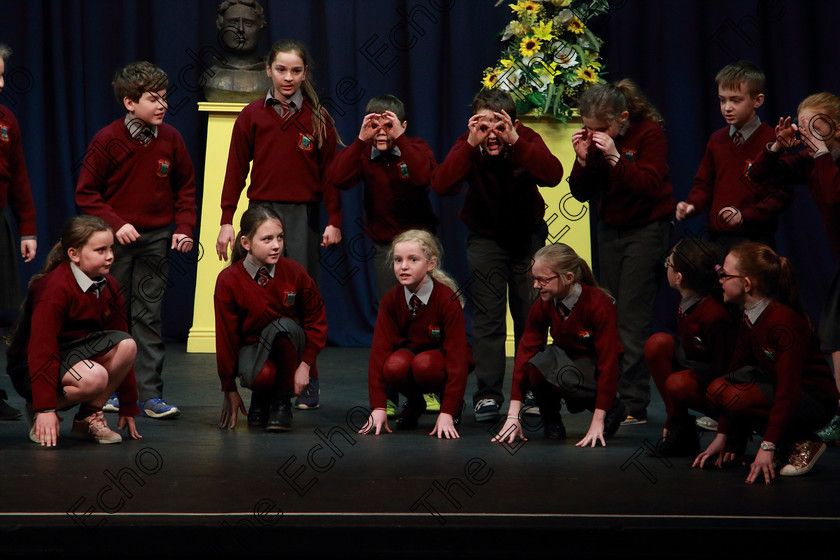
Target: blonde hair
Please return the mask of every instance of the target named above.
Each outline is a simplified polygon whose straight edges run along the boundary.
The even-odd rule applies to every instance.
[[[533,259],[535,261],[540,260],[550,269],[557,274],[562,274],[568,272],[572,272],[576,281],[594,287],[599,287],[587,262],[581,257],[569,246],[563,243],[556,243],[544,246],[535,253]]]
[[[798,106],[797,112],[800,113],[807,108],[812,109],[821,113],[813,120],[828,120],[831,127],[830,137],[834,137],[840,125],[840,97],[831,93],[825,91],[813,94],[805,98]],[[825,141],[827,139],[818,134],[817,136]],[[814,127],[809,122],[809,126]]]
[[[450,288],[456,294],[462,307],[465,305],[465,299],[459,292],[459,287],[453,278],[448,274],[442,270],[443,251],[440,243],[436,236],[427,230],[417,229],[413,229],[402,232],[393,238],[388,254],[388,261],[392,263],[396,244],[404,242],[417,242],[420,246],[424,254],[429,261],[434,259],[437,264],[428,274],[434,279]]]

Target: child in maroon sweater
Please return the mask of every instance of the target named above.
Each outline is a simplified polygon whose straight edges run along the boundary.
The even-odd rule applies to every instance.
[[[19,251],[25,262],[30,262],[35,258],[37,247],[35,216],[36,212],[30,189],[30,185],[23,153],[20,128],[13,113],[5,106],[0,103],[0,286],[4,286],[0,293],[0,317],[4,319],[2,312],[19,308],[20,296],[17,259],[15,253]],[[4,390],[0,390],[0,419],[15,419],[22,415],[20,410],[13,408],[6,402],[7,396]],[[9,206],[19,227],[20,243],[16,244],[7,223],[5,209]],[[4,85],[5,60],[11,55],[11,49],[0,43],[0,93]]]
[[[570,412],[594,411],[588,432],[575,446],[595,446],[598,441],[605,445],[604,438],[613,436],[626,416],[624,404],[616,396],[619,357],[622,351],[616,326],[616,311],[612,299],[599,288],[587,263],[565,244],[557,243],[540,249],[535,255],[531,275],[534,285],[539,288],[539,298],[533,305],[517,352],[508,415],[502,429],[491,441],[513,443],[517,437],[524,439],[520,415],[525,388],[530,385],[541,414],[546,438],[566,439],[566,431],[560,415],[562,397]],[[554,343],[547,346],[547,337],[550,332]]]
[[[798,476],[808,472],[827,446],[813,433],[831,419],[838,407],[838,392],[825,357],[820,353],[818,341],[809,320],[802,311],[795,290],[793,271],[788,260],[775,254],[769,246],[755,243],[737,245],[729,252],[719,273],[725,301],[743,306],[744,315],[728,374],[713,381],[705,391],[706,400],[720,412],[718,433],[706,450],[696,457],[693,465],[702,467],[710,457],[718,467],[743,452],[747,438],[753,430],[764,436],[745,482],[753,483],[762,475],[767,485],[775,476],[776,458],[786,462],[779,472],[783,476]]]
[[[792,198],[787,190],[779,190],[768,196],[767,192],[773,190],[770,185],[755,185],[744,179],[744,174],[767,143],[775,139],[773,129],[758,118],[756,111],[763,103],[765,78],[763,73],[750,62],[739,61],[723,68],[716,77],[721,112],[728,125],[711,135],[694,181],[694,186],[685,201],[677,203],[676,218],[679,222],[709,209],[708,230],[711,240],[720,243],[725,252],[737,242],[748,240],[774,246],[779,214],[790,204]]]
[[[470,276],[473,326],[472,337],[475,352],[477,389],[473,395],[476,421],[496,421],[503,400],[502,388],[505,372],[506,302],[510,307],[516,341],[521,338],[535,294],[528,277],[532,254],[546,243],[547,229],[544,218],[545,205],[537,186],[554,187],[562,180],[563,168],[539,135],[516,120],[516,106],[509,93],[496,89],[480,91],[474,98],[467,131],[457,140],[444,161],[432,173],[432,189],[440,195],[456,195],[466,181],[468,186],[460,216],[468,228],[466,248]]]
[[[266,431],[289,431],[292,425],[291,396],[303,392],[317,370],[316,359],[326,342],[327,323],[323,302],[315,283],[298,263],[282,256],[285,237],[282,220],[272,209],[256,205],[243,213],[240,224],[240,233],[234,246],[231,265],[218,275],[214,296],[216,323],[216,351],[218,374],[225,394],[219,428],[232,428],[236,426],[238,412],[245,412],[243,401],[237,390],[236,381],[253,391],[248,418],[249,425],[265,427]]]
[[[365,183],[364,202],[366,217],[364,232],[375,244],[375,275],[377,299],[381,299],[397,283],[390,263],[383,262],[394,236],[409,229],[422,229],[434,232],[438,223],[429,200],[429,185],[436,162],[429,146],[423,139],[408,137],[405,133],[407,125],[405,107],[399,99],[391,95],[380,95],[369,100],[359,134],[355,141],[337,154],[325,173],[326,183],[343,191],[352,188],[361,180]]]
[[[709,413],[705,400],[697,397],[692,401],[690,397],[700,396],[711,381],[729,369],[737,326],[730,311],[719,301],[720,288],[715,266],[721,261],[715,244],[696,238],[685,238],[675,245],[665,262],[669,286],[680,292],[676,337],[666,333],[656,333],[648,339],[645,349],[645,358],[652,377],[664,401],[667,415],[662,439],[657,445],[657,452],[662,456],[695,455],[699,450],[699,441],[694,423],[694,417],[688,414],[689,407]]]
[[[770,175],[787,184],[808,184],[811,195],[817,205],[830,244],[838,261],[827,299],[823,306],[819,323],[819,333],[822,350],[830,352],[836,385],[840,388],[840,97],[827,92],[810,95],[798,107],[799,126],[788,117],[780,120],[775,130],[776,140],[768,144],[749,171],[749,178],[759,183]],[[840,443],[840,416],[836,416],[820,434],[821,438],[832,443]]]
[[[273,44],[266,58],[266,72],[273,84],[265,98],[256,100],[245,107],[237,118],[233,128],[221,200],[222,218],[216,248],[219,259],[226,260],[228,248],[235,241],[232,223],[241,193],[250,174],[248,190],[249,207],[260,204],[270,206],[282,219],[290,241],[285,247],[284,255],[301,264],[311,278],[318,282],[320,269],[319,246],[328,247],[341,242],[341,194],[324,180],[325,171],[336,154],[338,139],[332,118],[320,102],[311,81],[309,56],[305,45],[296,40],[284,39]],[[318,409],[320,388],[317,371],[312,371],[310,386],[296,398],[295,407],[301,409]],[[328,223],[320,235],[320,204],[323,199],[328,216]]]
[[[619,335],[624,352],[620,364],[619,394],[628,408],[627,424],[646,422],[650,393],[649,373],[644,360],[644,347],[651,330],[654,304],[661,271],[661,259],[669,247],[674,203],[672,187],[668,180],[667,141],[661,125],[663,118],[632,81],[624,80],[615,84],[599,84],[587,90],[581,97],[579,105],[584,127],[572,135],[572,142],[577,157],[569,180],[571,194],[580,201],[596,200],[599,218],[597,236],[599,281],[616,299]]]
[[[419,138],[409,138],[405,133],[407,124],[404,104],[396,96],[386,94],[374,97],[369,101],[358,137],[352,144],[338,153],[326,171],[325,180],[327,184],[341,190],[351,189],[361,180],[365,182],[364,201],[366,220],[363,226],[365,233],[373,242],[374,283],[377,303],[398,283],[393,272],[393,264],[387,261],[387,254],[394,236],[409,229],[422,229],[435,233],[438,221],[432,210],[428,195],[432,172],[436,165],[433,153],[426,142]],[[393,415],[398,403],[398,393],[389,389],[388,410]],[[439,404],[432,395],[426,395],[427,412],[439,412]]]
[[[443,438],[457,438],[471,355],[466,336],[464,315],[454,281],[439,268],[441,252],[437,241],[431,233],[423,230],[409,230],[395,237],[392,244],[394,273],[400,284],[387,293],[380,304],[369,361],[369,386],[371,415],[359,434],[390,432],[386,411],[386,387],[392,386],[405,396],[407,401],[396,421],[396,429],[414,429],[426,407],[423,393],[435,393],[441,398],[440,413],[430,434]]]
[[[117,282],[108,274],[113,260],[113,232],[106,222],[94,216],[78,216],[68,221],[62,232],[61,240],[50,252],[43,272],[32,278],[22,314],[8,341],[8,372],[18,393],[26,399],[30,426],[30,440],[45,446],[55,446],[58,440],[60,419],[56,412],[81,404],[72,424],[71,436],[104,444],[119,443],[123,437],[108,428],[102,410],[109,396],[116,391],[120,405],[119,429],[127,427],[130,438],[139,439],[133,417],[138,413],[136,385],[132,368],[136,350],[135,342],[128,334],[123,300]]]
[[[182,138],[177,130],[162,122],[167,109],[165,98],[169,78],[159,67],[147,62],[135,62],[118,71],[113,82],[115,96],[127,112],[124,118],[118,119],[97,133],[88,148],[78,179],[75,196],[78,207],[84,212],[104,219],[116,232],[115,259],[112,271],[125,295],[130,320],[129,324],[138,348],[135,368],[142,411],[146,416],[154,418],[175,418],[181,413],[177,407],[164,401],[162,376],[165,350],[161,329],[163,295],[167,287],[170,249],[185,254],[193,249],[192,233],[196,220],[194,168]],[[106,409],[116,410],[118,403],[113,398]],[[175,221],[175,232],[171,234],[170,225]]]

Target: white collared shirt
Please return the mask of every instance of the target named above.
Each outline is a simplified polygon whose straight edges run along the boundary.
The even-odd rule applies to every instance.
[[[407,306],[411,307],[410,304],[411,297],[415,295],[420,299],[423,305],[427,305],[433,290],[433,282],[429,276],[427,276],[416,293],[412,293],[407,287],[404,287],[404,295]]]
[[[70,268],[77,283],[83,293],[87,293],[93,286],[96,291],[97,297],[106,284],[107,282],[105,277],[98,277],[96,280],[91,278],[85,273],[74,263],[70,261]]]
[[[243,265],[246,270],[249,274],[252,279],[255,278],[258,272],[261,267],[265,267],[268,274],[269,278],[273,278],[275,266],[274,264],[269,264],[261,265],[256,263],[253,259],[252,255],[248,254],[243,260]]]
[[[754,325],[771,301],[771,298],[764,298],[750,308],[745,308],[744,313],[747,319],[750,326]]]

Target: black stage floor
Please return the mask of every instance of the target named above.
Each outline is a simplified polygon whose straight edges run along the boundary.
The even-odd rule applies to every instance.
[[[321,409],[295,412],[293,432],[272,435],[240,424],[234,432],[217,429],[222,399],[213,354],[186,354],[184,343],[167,345],[166,399],[182,408],[180,419],[167,421],[137,418],[143,439],[105,447],[62,437],[57,448],[47,449],[28,442],[26,420],[0,422],[0,556],[40,554],[169,557],[223,553],[293,557],[352,556],[482,558],[549,554],[577,558],[679,558],[745,556],[787,557],[822,550],[840,530],[840,451],[830,448],[807,477],[778,479],[770,486],[744,484],[747,467],[707,470],[690,469],[690,459],[661,459],[645,452],[657,440],[665,414],[660,398],[655,393],[648,424],[622,427],[606,448],[575,448],[589,423],[590,413],[563,416],[570,436],[565,443],[544,440],[536,417],[527,442],[506,446],[490,443],[492,425],[476,423],[470,411],[465,412],[459,440],[440,440],[426,435],[434,423],[434,415],[424,415],[419,430],[376,437],[358,435],[367,402],[367,348],[327,348],[321,355]],[[23,403],[4,374],[0,384],[10,395],[10,403],[22,409]],[[70,423],[70,411],[61,426],[66,436]]]

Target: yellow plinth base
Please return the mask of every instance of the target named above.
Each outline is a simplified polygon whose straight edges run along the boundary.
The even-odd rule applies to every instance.
[[[200,102],[199,111],[208,112],[208,124],[200,230],[200,243],[203,251],[203,255],[197,266],[193,322],[190,331],[187,344],[187,351],[191,353],[215,353],[215,322],[213,296],[217,276],[230,261],[219,261],[215,247],[220,228],[221,212],[220,204],[232,130],[235,120],[246,104],[237,103]],[[242,192],[234,222],[235,229],[240,215],[247,207],[247,186]]]
[[[551,188],[541,188],[540,191],[546,203],[545,220],[548,226],[548,236],[547,243],[562,242],[570,246],[591,265],[591,252],[588,204],[579,202],[571,196],[566,178],[571,171],[575,158],[571,140],[572,133],[581,127],[579,117],[571,119],[567,124],[552,118],[537,118],[525,115],[519,117],[522,123],[539,133],[553,154],[561,161],[564,171],[564,179],[559,186]],[[513,323],[512,318],[508,309],[507,320],[506,355],[513,356],[517,342],[514,338]]]

